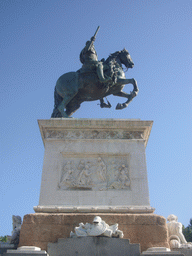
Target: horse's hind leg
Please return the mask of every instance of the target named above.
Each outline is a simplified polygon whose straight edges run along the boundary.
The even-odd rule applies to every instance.
[[[62,101],[57,107],[57,108],[61,114],[63,118],[64,117],[65,119],[65,117],[68,118],[69,116],[69,114],[67,112],[67,105],[71,100],[74,96],[74,92],[73,94],[68,93],[67,96],[66,94]],[[66,111],[64,110],[65,108],[66,110]]]
[[[80,104],[76,103],[72,104],[71,103],[70,101],[69,103],[66,107],[66,113],[69,117],[80,108]]]
[[[63,118],[64,117],[67,117],[65,118],[69,117],[66,112],[65,110],[64,112],[65,106],[66,108],[66,103],[64,99],[59,105],[57,108],[61,114]]]
[[[55,88],[54,95],[54,107],[53,112],[51,116],[51,118],[58,118],[62,117],[62,115],[60,111],[58,110],[58,106],[60,105],[63,100],[63,99],[57,92]]]
[[[51,116],[51,118],[69,117],[67,113],[63,110],[67,107],[66,106],[71,99],[71,95],[69,95],[64,98],[62,97],[58,94],[56,89],[55,88],[54,95],[54,108],[53,112]]]
[[[100,107],[103,108],[111,108],[111,106],[110,102],[106,99],[107,100],[107,104],[105,103],[103,98],[101,99],[100,100]]]

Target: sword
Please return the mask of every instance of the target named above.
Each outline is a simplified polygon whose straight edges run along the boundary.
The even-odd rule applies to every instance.
[[[94,41],[95,41],[96,37],[97,34],[100,28],[100,26],[98,26],[96,31],[94,35],[91,39],[91,42],[88,48],[88,52],[90,50],[92,46]]]

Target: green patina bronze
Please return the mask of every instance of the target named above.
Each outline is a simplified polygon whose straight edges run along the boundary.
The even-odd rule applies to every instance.
[[[51,118],[62,117],[69,117],[80,107],[81,103],[85,101],[89,101],[100,100],[100,108],[110,108],[111,104],[107,101],[107,103],[104,102],[104,97],[111,95],[123,97],[127,98],[126,102],[122,104],[118,103],[115,109],[122,109],[127,107],[128,105],[137,94],[139,90],[138,91],[137,83],[135,79],[126,79],[122,66],[123,63],[126,68],[133,68],[134,64],[128,51],[124,48],[122,51],[118,51],[110,55],[107,59],[103,59],[99,62],[97,55],[94,45],[94,43],[99,26],[90,41],[87,41],[85,46],[80,54],[80,60],[83,65],[81,69],[75,72],[69,72],[63,75],[57,80],[55,88],[54,97],[55,104],[54,105],[54,109]],[[123,92],[123,89],[126,84],[133,84],[133,91],[129,94]]]

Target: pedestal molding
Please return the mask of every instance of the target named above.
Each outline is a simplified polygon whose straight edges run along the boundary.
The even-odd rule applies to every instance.
[[[130,207],[104,207],[100,206],[96,207],[75,207],[53,206],[34,206],[34,211],[37,213],[133,213],[137,214],[148,213],[153,213],[155,210],[156,209],[148,206],[134,207],[136,206]]]

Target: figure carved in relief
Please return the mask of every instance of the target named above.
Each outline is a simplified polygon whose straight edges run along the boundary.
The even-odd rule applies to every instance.
[[[72,165],[70,161],[68,161],[64,168],[64,173],[62,178],[61,179],[61,183],[66,183],[64,182],[71,183],[73,180],[73,173],[74,171],[71,165]]]
[[[101,158],[100,156],[98,159],[97,168],[96,173],[97,171],[98,178],[102,181],[106,181],[106,175],[107,171],[106,166],[102,159]]]
[[[90,175],[91,175],[90,171],[89,170],[89,166],[87,165],[85,165],[85,168],[80,172],[79,177],[79,185],[89,185],[91,181]]]
[[[122,165],[122,167],[120,171],[119,180],[121,183],[123,187],[127,187],[130,186],[130,180],[128,176],[128,168],[125,167],[125,165]]]
[[[78,170],[82,171],[85,167],[85,161],[84,160],[80,160],[79,164],[77,168]]]
[[[129,177],[128,176],[128,168],[123,164],[115,173],[115,178],[116,180],[110,184],[111,185],[107,188],[110,189],[125,189],[129,187],[130,187],[131,182],[130,181]]]

